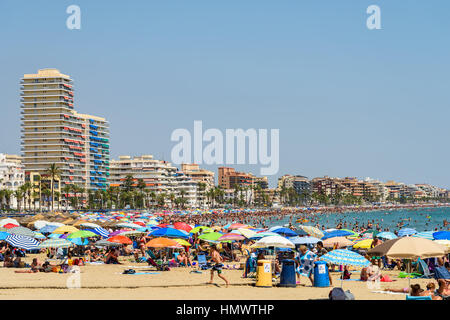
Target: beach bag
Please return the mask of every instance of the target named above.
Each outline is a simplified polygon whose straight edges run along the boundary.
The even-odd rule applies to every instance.
[[[350,291],[350,290],[345,291],[341,288],[334,288],[330,291],[329,295],[329,299],[332,300],[355,300],[354,296]]]

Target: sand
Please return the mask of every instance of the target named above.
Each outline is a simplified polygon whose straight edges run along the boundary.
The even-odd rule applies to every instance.
[[[43,299],[56,300],[79,299],[112,299],[116,300],[135,299],[161,299],[166,300],[208,299],[227,300],[231,299],[242,300],[252,299],[273,300],[295,299],[299,300],[318,299],[326,299],[331,288],[317,288],[311,286],[309,279],[302,277],[301,284],[294,288],[282,288],[276,287],[268,288],[254,287],[255,279],[241,278],[243,270],[224,270],[223,274],[230,281],[230,286],[226,288],[224,282],[215,275],[213,284],[207,284],[210,278],[210,271],[204,271],[200,274],[191,272],[195,268],[174,268],[170,271],[158,272],[152,267],[147,267],[145,263],[133,263],[128,261],[128,257],[121,257],[122,265],[88,265],[80,267],[80,288],[68,288],[67,283],[76,284],[73,280],[78,275],[72,274],[42,273],[18,274],[13,271],[26,269],[6,268],[0,267],[0,299]],[[387,271],[382,274],[387,274],[396,281],[389,283],[380,283],[380,289],[374,289],[368,288],[367,283],[356,281],[343,281],[343,288],[351,290],[357,300],[405,300],[405,294],[384,294],[371,292],[387,288],[402,288],[408,286],[408,279],[397,279],[398,271]],[[132,275],[125,275],[120,272],[131,267],[135,268],[136,272],[151,272],[154,274]],[[414,279],[411,283],[420,283],[423,289],[428,282],[437,281],[426,279]],[[332,273],[333,283],[336,287],[341,285],[338,273]],[[29,263],[35,255],[30,255],[24,260]],[[358,278],[359,271],[354,271],[352,278]],[[44,261],[44,255],[39,255],[40,261]]]

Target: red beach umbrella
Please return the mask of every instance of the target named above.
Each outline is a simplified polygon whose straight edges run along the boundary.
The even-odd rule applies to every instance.
[[[183,222],[175,222],[174,225],[173,225],[175,229],[183,230],[187,232],[190,232],[192,229],[193,228],[189,225]]]

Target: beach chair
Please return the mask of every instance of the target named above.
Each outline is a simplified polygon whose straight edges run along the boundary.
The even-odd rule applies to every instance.
[[[425,262],[425,261],[419,258],[417,261],[418,265],[418,271],[423,274],[420,278],[425,278],[429,279],[433,277],[433,275],[430,271],[428,266]]]
[[[406,295],[406,300],[432,300],[432,297],[430,296],[414,296]]]
[[[434,277],[436,280],[441,279],[443,279],[450,280],[450,272],[444,266],[440,266],[435,268]]]
[[[203,254],[199,254],[197,257],[198,263],[198,267],[202,270],[207,270],[209,267],[206,259],[206,255]]]
[[[382,258],[383,268],[383,270],[393,270],[396,264],[395,263],[391,264],[389,264],[387,263],[387,259],[384,255]]]

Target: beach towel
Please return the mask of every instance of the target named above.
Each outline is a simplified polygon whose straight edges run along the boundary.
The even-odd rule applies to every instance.
[[[373,293],[391,294],[394,295],[406,295],[406,293],[395,292],[387,291],[377,290],[379,291],[370,291]]]
[[[314,261],[317,256],[317,255],[313,253],[314,252],[308,250],[304,255],[299,254],[297,258],[298,262],[299,262],[299,266],[296,271],[297,271],[297,273],[304,276],[309,277],[313,270],[314,266]]]

